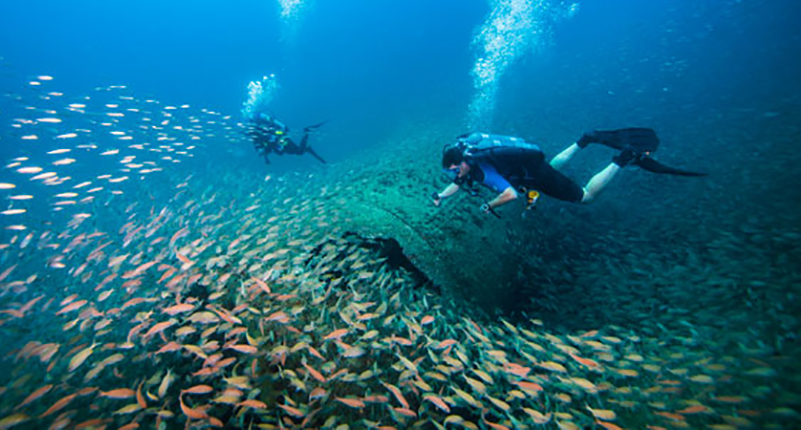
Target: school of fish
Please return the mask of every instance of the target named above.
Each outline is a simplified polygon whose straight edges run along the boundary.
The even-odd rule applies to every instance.
[[[234,120],[219,113],[136,98],[123,87],[100,88],[90,97],[76,97],[49,90],[53,77],[38,76],[23,95],[14,96],[22,116],[11,118],[2,110],[3,144],[33,145],[4,164],[0,192],[9,205],[3,210],[0,277],[0,328],[3,332],[0,380],[0,429],[12,428],[333,428],[465,428],[469,429],[692,428],[788,428],[800,422],[796,410],[771,399],[786,356],[714,355],[694,328],[656,335],[613,325],[591,327],[568,333],[550,330],[548,320],[488,316],[458,299],[429,291],[403,269],[395,268],[369,241],[342,229],[333,207],[346,183],[326,186],[309,177],[296,178],[248,179],[227,171],[216,178],[197,179],[173,166],[201,155],[205,142],[243,139]]]

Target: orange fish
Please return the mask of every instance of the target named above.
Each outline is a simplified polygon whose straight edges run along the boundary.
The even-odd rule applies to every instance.
[[[203,411],[196,409],[194,409],[188,406],[183,402],[182,398],[183,392],[179,396],[180,407],[183,413],[190,419],[204,419],[208,418],[208,414]]]
[[[170,341],[170,342],[161,347],[158,351],[155,352],[156,355],[168,352],[173,352],[181,349],[182,347],[181,345],[173,341]]]
[[[207,394],[213,391],[212,387],[208,385],[197,385],[181,391],[182,393],[191,394]]]
[[[145,381],[142,381],[137,388],[136,395],[137,402],[142,409],[147,409],[147,404],[141,390],[143,385]]]
[[[195,306],[190,304],[185,303],[183,304],[179,304],[163,309],[162,312],[167,314],[171,316],[174,316],[181,313],[189,312],[195,309]]]
[[[457,343],[457,341],[453,339],[447,339],[440,342],[440,343],[433,347],[433,348],[438,350],[440,349],[444,349],[448,347]]]
[[[281,408],[285,411],[290,415],[297,418],[301,418],[305,416],[305,413],[304,413],[298,409],[290,406],[281,404],[277,404],[277,406]]]
[[[166,329],[175,324],[175,320],[166,321],[159,323],[155,324],[149,331],[142,336],[146,339],[154,334],[158,333]]]
[[[45,297],[46,296],[42,295],[29,301],[20,308],[19,311],[24,314],[29,310],[39,301]]]
[[[263,281],[262,280],[255,277],[251,277],[262,291],[267,294],[271,294],[271,290],[267,284]]]
[[[136,394],[134,390],[125,388],[117,389],[107,391],[101,391],[99,395],[105,397],[115,399],[125,399],[130,398],[135,396]]]
[[[328,340],[339,339],[348,334],[348,330],[346,329],[337,329],[332,332],[324,337],[323,340]]]
[[[354,398],[349,398],[335,397],[335,400],[348,406],[352,408],[360,409],[365,407],[365,404],[360,399]]]
[[[39,417],[42,418],[52,414],[60,410],[70,403],[78,394],[71,394],[59,400],[55,403]]]
[[[284,323],[289,322],[289,318],[284,311],[277,311],[265,318],[266,321],[276,321],[282,323]]]
[[[233,344],[235,345],[230,345],[225,348],[228,349],[232,349],[238,352],[244,353],[247,354],[254,354],[259,351],[256,347],[249,345],[237,344]]]
[[[79,309],[87,303],[87,300],[81,300],[79,301],[70,303],[57,312],[56,315],[60,315],[75,310]]]
[[[678,411],[676,411],[676,413],[681,414],[690,414],[709,413],[713,411],[709,408],[703,405],[694,405]]]
[[[74,427],[77,430],[88,428],[98,428],[112,421],[111,419],[92,419],[85,421],[78,424]]]
[[[175,253],[175,254],[178,259],[185,265],[191,265],[195,263],[187,257],[187,256],[178,252]]]
[[[393,408],[394,411],[399,414],[405,416],[413,418],[417,417],[417,416],[416,412],[412,411],[411,409],[405,408]]]
[[[402,394],[399,388],[391,384],[387,383],[381,382],[396,398],[400,402],[404,408],[409,409],[409,403]]]
[[[326,396],[327,394],[326,390],[320,387],[317,387],[313,389],[309,395],[309,401],[322,398]]]
[[[306,369],[314,378],[320,382],[326,382],[326,378],[319,372],[304,362],[303,365]]]
[[[667,412],[659,411],[655,411],[654,414],[667,418],[674,421],[685,421],[685,417],[682,415]]]
[[[608,430],[623,430],[622,428],[612,423],[603,421],[596,419],[596,424]]]
[[[48,384],[38,389],[25,398],[22,403],[15,408],[18,409],[40,398],[48,392],[53,388],[53,384]]]
[[[447,413],[451,412],[450,411],[450,407],[445,402],[442,398],[432,394],[430,395],[423,395],[423,399],[428,401],[432,403],[440,409]]]
[[[325,358],[321,353],[311,346],[307,346],[307,350],[314,356],[322,360],[325,360]]]
[[[486,424],[491,428],[495,430],[510,430],[509,428],[503,425],[497,423],[493,423],[482,418],[483,422]]]
[[[574,360],[583,365],[594,369],[599,369],[600,365],[596,362],[593,360],[581,357],[572,353],[568,353]]]
[[[539,392],[544,390],[542,386],[536,383],[528,381],[517,381],[512,383],[517,384],[522,390],[527,391]]]
[[[145,302],[148,299],[142,298],[134,298],[127,301],[127,302],[122,305],[122,309],[124,310],[129,307]]]
[[[246,400],[237,404],[237,406],[244,406],[253,408],[258,409],[267,409],[267,405],[264,403],[260,401],[253,399],[249,400]]]
[[[506,372],[516,376],[523,377],[523,378],[527,376],[531,369],[532,368],[521,366],[515,363],[507,363],[503,365]]]

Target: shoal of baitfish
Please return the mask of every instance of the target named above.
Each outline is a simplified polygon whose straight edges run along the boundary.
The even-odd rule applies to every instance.
[[[169,106],[152,99],[140,99],[129,92],[125,86],[99,87],[90,96],[73,96],[47,88],[55,83],[53,77],[44,75],[31,80],[25,92],[5,94],[13,106],[3,112],[3,143],[7,154],[20,154],[6,161],[0,179],[0,191],[7,203],[0,213],[0,227],[14,231],[23,231],[27,228],[26,219],[30,205],[41,199],[53,212],[72,208],[76,222],[92,215],[92,207],[104,193],[123,195],[126,182],[140,180],[164,170],[165,166],[178,163],[192,156],[199,142],[211,138],[230,140],[241,134],[234,132],[242,125],[230,122],[231,118],[207,109],[195,111],[189,105]]]
[[[539,319],[518,324],[479,315],[455,301],[418,288],[409,273],[391,268],[374,250],[348,238],[328,204],[347,183],[323,189],[304,181],[256,191],[260,183],[230,174],[151,190],[152,198],[127,205],[116,229],[101,230],[86,222],[73,222],[56,231],[41,225],[12,233],[2,245],[6,266],[0,274],[0,326],[15,342],[3,346],[3,371],[0,390],[0,428],[177,428],[230,427],[253,428],[549,428],[709,428],[718,430],[778,425],[795,415],[790,408],[771,408],[765,382],[777,376],[771,362],[715,355],[673,339],[644,337],[632,330],[609,325],[571,334],[552,334]],[[125,133],[136,140],[151,132],[131,129]]]

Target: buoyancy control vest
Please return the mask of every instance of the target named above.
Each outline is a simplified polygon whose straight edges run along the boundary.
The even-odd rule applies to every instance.
[[[482,133],[472,133],[458,137],[458,142],[465,145],[465,149],[463,154],[466,160],[476,163],[483,162],[489,162],[499,169],[504,171],[503,167],[516,164],[524,159],[528,162],[544,161],[544,154],[538,145],[527,142],[521,138],[512,136],[494,135]]]

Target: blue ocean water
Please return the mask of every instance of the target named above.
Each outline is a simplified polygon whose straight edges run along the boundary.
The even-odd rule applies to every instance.
[[[12,370],[0,373],[0,427],[62,425],[103,417],[92,426],[218,424],[184,409],[182,390],[203,383],[219,394],[235,385],[244,393],[234,402],[187,401],[228,426],[292,424],[305,416],[321,427],[329,415],[360,429],[379,421],[402,428],[449,422],[498,422],[512,429],[541,419],[521,408],[535,408],[569,428],[617,424],[629,428],[677,422],[700,428],[791,427],[799,425],[798,364],[799,201],[798,138],[801,134],[801,36],[799,3],[779,0],[657,1],[321,1],[163,2],[138,1],[0,2],[0,191],[3,205],[0,217],[0,354]],[[479,131],[523,137],[553,156],[590,129],[653,127],[662,139],[657,159],[669,165],[710,174],[703,178],[678,178],[627,168],[592,207],[544,202],[534,223],[512,223],[510,208],[495,225],[477,217],[478,200],[456,200],[432,218],[428,195],[440,186],[440,147],[461,133]],[[371,238],[355,245],[345,227],[353,213],[331,211],[329,205],[347,208],[384,197],[400,206],[384,211],[411,229],[430,223],[453,239],[435,252],[453,260],[466,242],[480,253],[527,252],[531,258],[518,269],[515,293],[500,298],[477,325],[457,302],[421,290],[407,273],[388,268]],[[308,156],[271,156],[269,166],[259,158],[242,128],[249,85],[269,75],[276,84],[264,109],[288,125],[296,140],[304,126],[325,122],[309,139],[327,166]],[[570,163],[564,172],[581,184],[610,163],[611,150],[592,146]],[[57,408],[63,396],[97,387],[127,389],[120,404],[88,392]],[[508,242],[474,243],[463,239],[483,228]],[[234,358],[250,382],[234,382],[232,370],[216,363]],[[323,339],[342,326],[350,330],[342,344]],[[413,406],[391,396],[386,384],[399,385]],[[471,393],[492,410],[487,414],[452,387]],[[542,384],[547,392],[533,397],[519,382]],[[251,413],[279,404],[302,412]],[[327,389],[326,402],[309,399],[314,387]],[[183,344],[174,357],[161,356],[171,341]],[[30,391],[50,386],[39,398],[24,402]],[[301,345],[315,346],[327,359],[320,361]],[[461,377],[459,366],[489,373]],[[172,374],[181,375],[173,386],[157,393]],[[351,406],[347,399],[392,406]],[[196,318],[169,306],[188,304]],[[592,410],[617,410],[618,421]],[[116,416],[97,413],[113,404]],[[323,382],[307,366],[322,369]],[[438,346],[456,338],[459,347]]]

